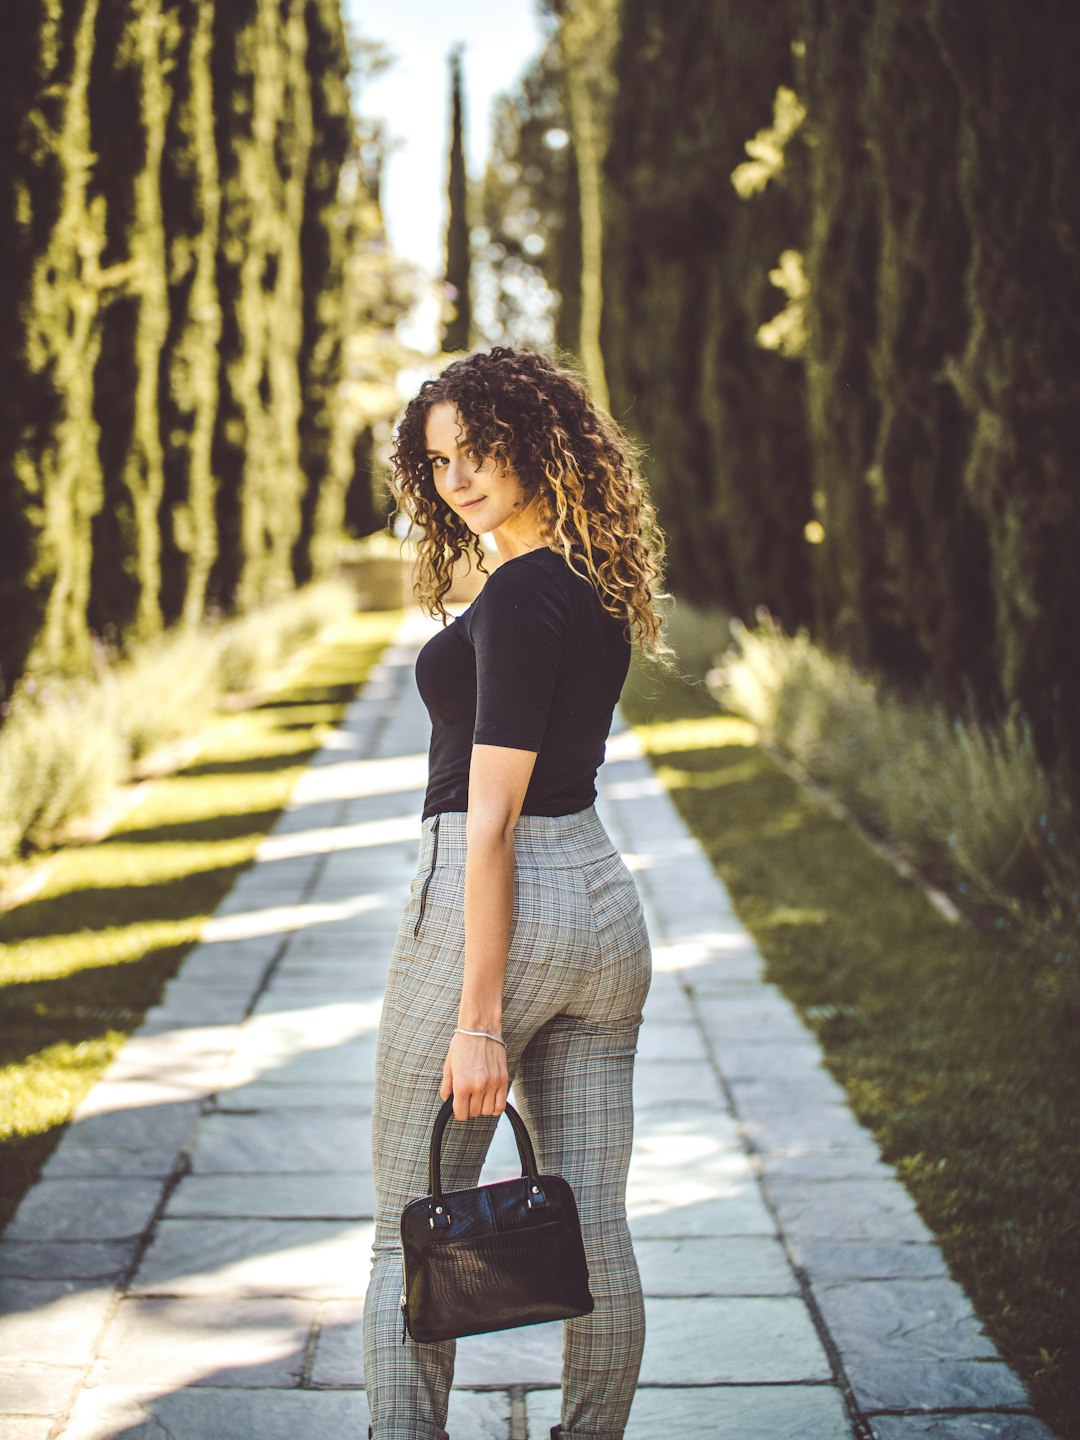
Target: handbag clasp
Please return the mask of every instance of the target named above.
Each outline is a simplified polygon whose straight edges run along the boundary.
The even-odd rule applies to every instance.
[[[529,1186],[529,1193],[527,1199],[527,1205],[529,1209],[542,1208],[547,1206],[547,1199],[542,1187],[538,1184],[534,1183]]]
[[[443,1205],[433,1205],[429,1211],[429,1228],[434,1229],[445,1229],[451,1226],[451,1216]]]

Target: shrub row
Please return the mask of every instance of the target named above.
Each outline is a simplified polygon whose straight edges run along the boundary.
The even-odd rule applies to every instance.
[[[709,689],[724,707],[753,721],[763,738],[823,784],[872,830],[886,835],[912,864],[954,893],[964,906],[1000,928],[1012,924],[1036,961],[1037,986],[1048,998],[1072,1005],[1080,1001],[1077,931],[1080,926],[1080,827],[1060,779],[1039,762],[1026,720],[1014,710],[993,727],[971,715],[955,719],[931,699],[898,695],[845,659],[816,645],[804,629],[789,635],[766,611],[759,611],[756,627],[731,620],[732,642],[708,678]]]
[[[65,826],[94,810],[149,752],[166,743],[196,732],[227,694],[250,689],[295,650],[352,607],[351,591],[339,583],[314,584],[261,610],[227,622],[173,630],[118,660],[101,651],[93,678],[26,678],[4,708],[5,721],[0,732],[0,863],[6,863],[35,848],[53,844]]]

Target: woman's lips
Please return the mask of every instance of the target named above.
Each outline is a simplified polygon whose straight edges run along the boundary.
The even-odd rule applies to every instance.
[[[481,503],[484,497],[480,497],[475,500],[467,502],[462,502],[459,508],[465,510],[473,507]]]

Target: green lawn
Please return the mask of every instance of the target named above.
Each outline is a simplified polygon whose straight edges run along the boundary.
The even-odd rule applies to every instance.
[[[365,677],[399,622],[395,612],[349,617],[301,653],[259,705],[218,719],[208,728],[196,759],[177,773],[154,780],[105,840],[43,857],[44,881],[34,897],[0,915],[0,1226],[6,1223],[56,1142],[72,1110],[161,991],[240,871],[251,862],[260,839],[269,831],[304,768]]]
[[[634,667],[623,704],[678,808],[706,849],[765,958],[768,978],[783,988],[818,1034],[832,1072],[845,1085],[855,1112],[876,1134],[886,1159],[895,1164],[1000,1349],[1029,1384],[1039,1414],[1070,1440],[1080,1438],[1080,1026],[1036,1000],[1024,967],[1006,939],[945,922],[914,884],[904,880],[852,831],[803,790],[755,744],[755,731],[746,722],[720,713],[704,690],[643,667]]]

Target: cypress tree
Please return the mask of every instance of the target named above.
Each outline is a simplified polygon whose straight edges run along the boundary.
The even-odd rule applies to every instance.
[[[308,170],[314,138],[312,87],[309,81],[307,0],[288,0],[288,6],[282,2],[284,66],[280,130],[275,148],[280,175],[282,210],[275,283],[271,291],[268,340],[269,400],[275,461],[273,470],[259,477],[249,472],[247,489],[261,478],[263,493],[259,523],[262,533],[257,569],[249,552],[245,605],[256,603],[293,587],[293,554],[301,533],[304,479],[301,467],[300,430],[303,402],[300,370],[304,331],[302,235],[308,191]]]
[[[299,533],[293,550],[292,567],[296,583],[304,583],[332,566],[334,541],[342,532],[345,491],[351,463],[351,436],[339,433],[349,423],[343,412],[341,385],[345,315],[343,296],[348,239],[340,190],[341,171],[355,144],[349,92],[349,54],[338,0],[309,0],[306,15],[313,141],[306,177],[300,248],[302,271],[302,335],[299,362],[302,392],[299,432],[302,483]]]
[[[884,563],[880,596],[894,635],[903,635],[905,644],[873,658],[897,680],[929,680],[935,693],[957,706],[973,693],[984,704],[994,693],[994,629],[986,526],[964,490],[963,470],[970,443],[970,424],[952,388],[940,382],[945,357],[961,348],[969,325],[963,278],[971,245],[959,198],[956,145],[959,99],[924,17],[899,0],[879,0],[867,34],[862,106],[867,145],[865,154],[877,197],[875,222],[880,239],[876,286],[876,333],[870,359],[880,415],[868,477]]]
[[[0,635],[0,687],[8,689],[26,663],[67,671],[90,663],[90,625],[125,640],[152,637],[166,621],[199,619],[208,599],[250,606],[332,563],[358,420],[342,403],[343,292],[350,230],[338,207],[338,179],[351,139],[347,49],[337,0],[71,0],[26,0],[7,25],[0,65],[0,135],[6,159],[0,179],[0,509],[0,594],[7,616]]]
[[[448,190],[449,210],[446,238],[446,282],[449,292],[449,314],[443,328],[441,347],[444,352],[464,351],[469,348],[472,325],[470,277],[471,257],[467,180],[463,143],[463,101],[460,49],[450,52],[451,87],[451,135]]]
[[[105,242],[104,207],[87,188],[92,169],[88,93],[98,17],[98,0],[77,4],[38,4],[14,26],[8,66],[27,61],[27,73],[12,77],[12,91],[2,98],[16,146],[12,164],[14,225],[7,243],[16,265],[4,278],[6,307],[15,324],[3,339],[12,385],[5,413],[4,479],[8,509],[21,509],[24,517],[10,540],[19,586],[28,592],[16,605],[16,622],[4,628],[5,684],[13,679],[25,658],[42,668],[76,668],[89,662],[90,644],[86,615],[90,587],[91,523],[102,503],[102,480],[97,451],[98,425],[93,406],[93,378],[100,342],[101,257]],[[25,107],[12,117],[10,105]]]
[[[810,516],[801,368],[755,343],[757,332],[777,309],[768,277],[781,251],[799,237],[806,201],[801,171],[748,202],[739,197],[730,178],[745,155],[744,144],[767,116],[778,86],[792,83],[789,36],[782,8],[748,15],[743,6],[698,0],[674,10],[654,0],[625,0],[614,66],[617,88],[606,160],[603,343],[614,413],[631,426],[650,452],[649,477],[670,545],[671,583],[677,594],[698,602],[724,604],[746,615],[763,602],[792,624],[806,618],[807,558],[803,528]]]
[[[96,157],[92,186],[103,202],[106,219],[104,311],[101,356],[94,379],[95,409],[100,425],[105,502],[95,519],[90,619],[96,629],[116,624],[124,635],[145,640],[162,629],[159,510],[164,492],[163,455],[159,409],[160,364],[169,321],[165,234],[161,203],[162,158],[171,94],[166,78],[178,34],[175,15],[165,16],[161,0],[128,0],[102,9],[90,93],[92,144]]]
[[[1004,699],[1028,716],[1043,758],[1061,757],[1080,778],[1080,671],[1075,654],[1076,615],[1080,610],[1080,496],[1074,475],[1080,447],[1080,280],[1075,262],[1080,238],[1080,189],[1075,181],[1080,125],[1075,98],[1077,61],[1080,56],[1080,11],[1066,0],[1034,0],[1022,6],[998,0],[973,8],[929,0],[930,22],[959,95],[958,188],[970,242],[964,283],[971,324],[964,344],[949,356],[945,369],[971,424],[972,441],[963,474],[964,485],[988,532],[993,582],[997,677]]]
[[[554,341],[561,350],[577,352],[581,337],[581,221],[576,159],[567,104],[565,76],[557,35],[552,35],[539,57],[526,72],[516,90],[500,96],[494,105],[491,148],[482,186],[482,222],[487,239],[485,256],[494,286],[492,339],[511,344],[536,327],[537,294],[545,288],[553,308]]]
[[[605,407],[610,403],[601,332],[604,263],[603,256],[604,231],[602,166],[609,142],[615,82],[612,62],[618,38],[622,0],[550,0],[552,10],[560,18],[559,35],[574,142],[580,222],[581,276],[579,298],[580,328],[577,347],[594,398]]]
[[[809,112],[811,207],[805,262],[809,285],[806,390],[814,505],[825,536],[813,553],[814,606],[818,636],[865,665],[892,649],[881,631],[887,609],[882,596],[883,549],[868,480],[879,419],[879,404],[870,361],[876,333],[876,288],[879,258],[875,186],[866,158],[866,137],[861,116],[869,9],[861,0],[803,0],[799,12],[805,48],[796,87]]]
[[[195,623],[203,614],[208,583],[217,548],[211,451],[218,401],[218,350],[222,325],[216,273],[221,200],[214,129],[214,105],[211,57],[215,20],[215,0],[177,0],[178,37],[174,71],[175,99],[170,113],[162,169],[162,206],[168,246],[167,265],[170,316],[161,397],[161,425],[165,443],[163,468],[164,490],[160,516],[162,540],[162,607],[167,622]]]
[[[49,133],[60,127],[58,93],[47,84],[61,66],[59,27],[44,3],[22,6],[5,23],[5,43],[0,49],[0,151],[6,159],[0,170],[0,614],[0,695],[7,693],[19,673],[42,620],[52,576],[33,577],[45,519],[41,504],[40,477],[31,455],[24,453],[21,466],[16,459],[25,441],[35,434],[41,439],[57,414],[59,397],[41,373],[30,368],[27,353],[29,301],[38,249],[55,217],[59,202],[62,173],[56,150],[48,144]]]
[[[233,0],[215,10],[214,79],[218,160],[223,203],[217,284],[223,308],[219,406],[213,452],[217,489],[218,554],[211,580],[212,594],[227,608],[248,608],[291,587],[292,551],[300,529],[299,413],[300,401],[298,362],[302,332],[299,245],[308,151],[311,143],[311,112],[306,83],[306,33],[301,0]]]

